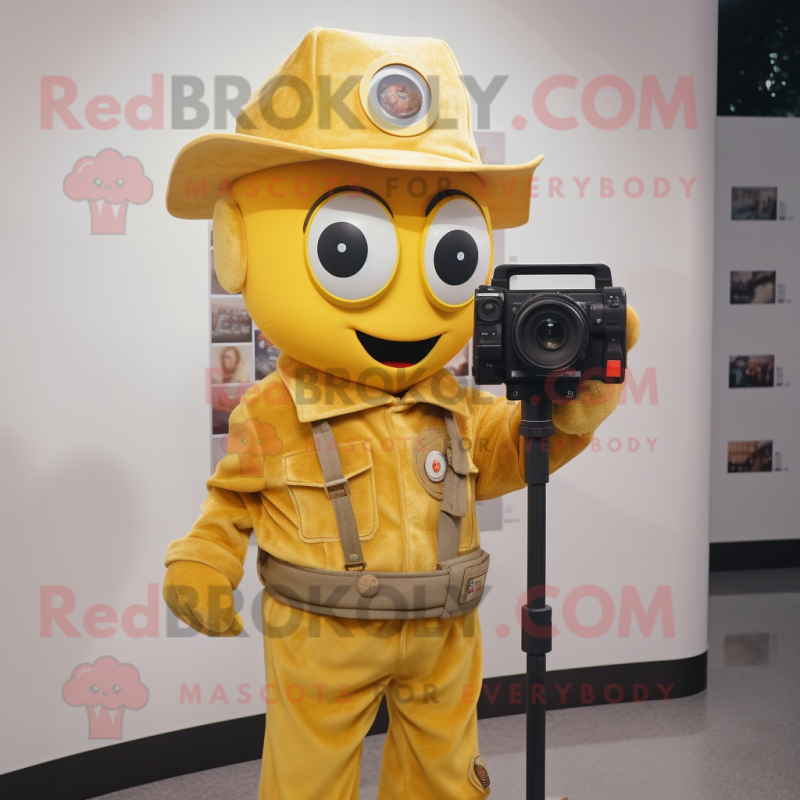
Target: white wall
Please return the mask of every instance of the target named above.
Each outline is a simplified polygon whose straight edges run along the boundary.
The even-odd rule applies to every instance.
[[[748,118],[722,117],[717,120],[714,322],[711,452],[711,542],[752,541],[797,538],[800,518],[800,474],[797,463],[800,441],[797,422],[797,383],[800,378],[800,361],[797,344],[800,339],[800,282],[798,276],[800,245],[800,161],[796,150],[800,135],[800,120],[789,118]],[[775,271],[774,303],[730,304],[731,271]],[[776,219],[732,219],[732,187],[761,187],[777,190]],[[771,470],[755,473],[728,473],[728,443],[732,441],[773,441]],[[729,387],[729,359],[733,356],[759,356],[774,355],[773,386]]]
[[[60,691],[76,665],[107,655],[135,665],[151,696],[145,709],[125,712],[123,736],[128,739],[261,711],[260,702],[237,702],[239,684],[250,683],[254,699],[264,678],[259,636],[237,639],[167,638],[164,605],[158,608],[158,637],[134,639],[118,626],[108,639],[88,635],[81,618],[89,607],[105,603],[117,613],[146,600],[148,584],[160,584],[166,544],[189,530],[202,500],[209,462],[209,411],[204,402],[204,372],[209,356],[206,222],[177,221],[166,214],[163,200],[169,168],[180,146],[203,131],[171,128],[169,76],[199,75],[210,95],[215,75],[242,75],[255,88],[313,24],[446,39],[464,70],[485,87],[496,73],[510,76],[491,108],[491,128],[506,133],[506,159],[519,162],[545,152],[529,227],[506,233],[505,252],[521,261],[600,261],[609,264],[643,318],[643,337],[630,362],[636,380],[655,369],[659,397],[629,402],[600,432],[601,451],[589,452],[551,482],[548,580],[562,592],[554,604],[560,625],[562,599],[584,584],[598,585],[612,598],[616,616],[605,635],[589,639],[563,629],[550,660],[551,668],[694,656],[706,649],[707,506],[716,5],[711,0],[642,5],[633,0],[545,2],[302,3],[158,3],[124,5],[95,2],[21,4],[7,13],[0,49],[7,77],[5,104],[13,113],[5,135],[3,310],[0,320],[6,382],[0,397],[4,551],[0,568],[7,613],[0,688],[6,731],[0,770],[8,771],[111,742],[89,739],[85,709],[67,706]],[[77,159],[109,147],[139,159],[155,187],[152,201],[128,209],[125,236],[91,235],[88,205],[66,198],[61,184]],[[524,586],[524,525],[508,521],[503,531],[486,533],[495,587],[483,611],[488,677],[525,670],[513,611]],[[150,94],[152,73],[166,75],[164,129],[134,130],[125,121],[105,132],[88,126],[83,108],[95,95],[110,95],[124,105],[133,95]],[[657,586],[671,587],[676,636],[664,637],[660,620],[651,636],[618,637],[618,612],[623,585],[634,585],[647,607]],[[618,75],[633,92],[634,116],[618,130],[599,130],[581,112],[580,95],[592,78]],[[643,76],[656,75],[668,98],[681,74],[692,77],[698,128],[686,130],[684,108],[668,130],[656,113],[651,129],[638,129]],[[67,75],[78,87],[74,110],[84,129],[41,129],[40,75]],[[69,616],[79,636],[40,635],[40,597],[41,585],[65,585],[76,601]],[[551,114],[577,118],[574,130],[550,130],[534,113],[531,103],[537,85],[558,73],[577,77],[577,90],[557,89],[547,101]],[[603,89],[596,106],[604,116],[615,116],[620,103],[613,90]],[[592,625],[600,617],[597,602],[586,598],[577,611],[583,625]],[[182,684],[201,684],[203,704],[179,703]],[[638,200],[624,196],[623,184],[628,177],[641,177],[646,190]],[[639,440],[639,452],[609,453],[609,440]],[[504,517],[525,520],[522,496],[507,500]],[[243,587],[248,607],[258,588],[251,561]],[[561,176],[566,198],[548,198],[548,178]],[[652,186],[658,176],[670,181],[670,195],[656,200]],[[603,177],[612,177],[615,196],[601,199],[597,190]],[[222,684],[229,700],[209,703],[216,684]],[[581,200],[572,177],[591,179]],[[696,178],[688,200],[678,178]],[[524,131],[511,126],[515,116],[527,118]]]

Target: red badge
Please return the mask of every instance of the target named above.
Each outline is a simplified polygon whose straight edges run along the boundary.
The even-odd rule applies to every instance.
[[[488,789],[490,785],[490,780],[487,768],[484,760],[478,755],[472,760],[472,771],[475,779],[477,779],[477,784],[484,790]]]
[[[445,477],[447,470],[447,466],[444,453],[437,450],[433,450],[427,454],[425,461],[425,472],[429,480],[435,483],[441,482]]]

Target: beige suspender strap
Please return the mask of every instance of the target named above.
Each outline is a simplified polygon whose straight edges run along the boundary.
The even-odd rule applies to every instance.
[[[454,414],[445,408],[444,418],[450,442],[447,457],[449,467],[445,474],[442,491],[443,495],[437,529],[437,555],[439,564],[457,557],[460,543],[462,518],[467,514],[467,481],[469,466],[465,447]],[[366,567],[351,501],[349,483],[344,476],[334,436],[327,420],[312,421],[312,432],[325,483],[325,490],[333,505],[345,559],[345,570],[357,569],[362,570]]]
[[[454,416],[451,411],[445,410],[444,418],[450,442],[447,454],[449,468],[446,472],[443,482],[443,495],[437,530],[437,548],[438,560],[440,564],[457,556],[461,537],[461,522],[467,511],[467,477],[469,468],[465,448]]]
[[[325,483],[325,491],[332,503],[336,519],[345,559],[344,568],[348,570],[355,569],[363,570],[366,566],[350,497],[350,489],[349,482],[344,476],[335,440],[330,426],[326,419],[312,422],[312,432]]]

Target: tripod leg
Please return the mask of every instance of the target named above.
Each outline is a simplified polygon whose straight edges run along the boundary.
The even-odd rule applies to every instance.
[[[544,691],[546,667],[546,653],[551,650],[551,608],[544,603],[545,559],[546,484],[530,482],[528,489],[528,582],[529,590],[535,590],[534,595],[523,609],[523,624],[522,647],[527,654],[526,693],[526,800],[545,800],[545,732],[546,710]],[[541,470],[547,466],[547,451],[537,457],[536,478],[546,480],[547,473]],[[540,449],[541,439],[533,439],[533,447]],[[534,478],[534,470],[529,470],[528,478]],[[545,463],[541,464],[542,456]]]
[[[553,611],[545,604],[544,589],[546,578],[546,486],[549,479],[549,462],[548,437],[554,430],[550,419],[551,407],[549,401],[535,405],[523,401],[523,419],[519,431],[525,438],[526,481],[528,485],[528,566],[527,573],[528,591],[534,593],[522,610],[523,629],[522,634],[522,649],[527,653],[526,691],[526,800],[545,800],[545,733],[546,711],[544,691],[546,667],[546,653],[552,649],[551,631]]]
[[[527,660],[526,700],[527,706],[526,714],[527,718],[526,779],[526,800],[545,800],[545,718],[546,706],[543,701],[543,690],[545,675],[545,655],[536,656],[528,654]]]

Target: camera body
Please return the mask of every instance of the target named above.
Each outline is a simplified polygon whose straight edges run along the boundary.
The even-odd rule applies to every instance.
[[[623,383],[626,365],[626,294],[623,288],[613,286],[609,267],[601,264],[581,265],[536,265],[510,264],[496,267],[490,286],[481,286],[475,291],[472,376],[477,384],[506,384],[509,399],[521,399],[531,387],[544,386],[549,391],[567,399],[575,397],[580,379],[593,379],[608,383]]]

